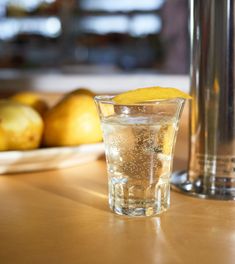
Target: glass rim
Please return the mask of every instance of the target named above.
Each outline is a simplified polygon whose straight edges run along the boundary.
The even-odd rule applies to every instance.
[[[101,103],[113,105],[121,105],[125,106],[126,105],[130,106],[147,105],[155,105],[161,103],[165,103],[170,102],[175,103],[180,102],[184,102],[187,100],[184,98],[179,97],[167,99],[160,99],[143,102],[134,103],[128,104],[124,104],[116,103],[116,102],[112,100],[115,96],[116,95],[96,95],[94,98],[95,101],[99,103]]]

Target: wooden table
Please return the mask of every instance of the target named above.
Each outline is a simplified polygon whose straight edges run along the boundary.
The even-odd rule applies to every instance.
[[[170,263],[198,263],[202,264],[217,263],[235,263],[235,203],[230,201],[222,201],[202,200],[185,196],[172,191],[171,202],[171,209],[160,216],[145,218],[133,218],[116,215],[109,210],[107,198],[107,181],[105,160],[101,159],[94,162],[69,169],[11,175],[0,175],[0,264],[7,264],[71,264],[75,263],[84,264],[120,264],[131,263],[135,264]],[[176,149],[175,169],[186,167],[187,154],[186,127],[188,118],[184,118]]]

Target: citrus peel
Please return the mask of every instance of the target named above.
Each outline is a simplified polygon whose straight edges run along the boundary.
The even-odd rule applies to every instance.
[[[154,87],[140,88],[122,93],[114,97],[113,100],[115,103],[122,104],[132,104],[144,102],[168,99],[180,98],[187,99],[191,99],[191,96],[187,94],[176,88],[171,88],[155,86]]]

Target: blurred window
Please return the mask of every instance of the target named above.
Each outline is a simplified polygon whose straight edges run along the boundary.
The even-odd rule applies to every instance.
[[[91,0],[80,0],[82,1],[77,1],[81,4],[80,5],[83,10],[96,10],[115,12],[119,11],[123,12],[132,11],[151,11],[159,9],[163,4],[166,0],[150,0],[146,1],[126,0],[111,1],[109,0],[95,0],[97,1]]]
[[[63,71],[78,72],[85,68],[88,72],[103,69],[107,72],[107,65],[112,72],[131,71],[147,71],[181,73],[187,72],[188,51],[187,26],[188,13],[187,8],[187,0],[149,0],[145,1],[125,0],[111,1],[107,0],[0,0],[0,68],[34,69],[50,68]]]

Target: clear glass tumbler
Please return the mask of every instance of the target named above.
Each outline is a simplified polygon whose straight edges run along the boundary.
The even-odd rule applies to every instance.
[[[179,120],[185,100],[180,98],[147,102],[129,105],[123,105],[117,104],[112,100],[114,96],[96,96],[95,101],[97,105],[101,121],[104,141],[109,183],[109,204],[111,209],[118,214],[133,216],[149,216],[161,213],[169,208],[170,202],[170,178],[172,171],[173,152],[177,133]]]

